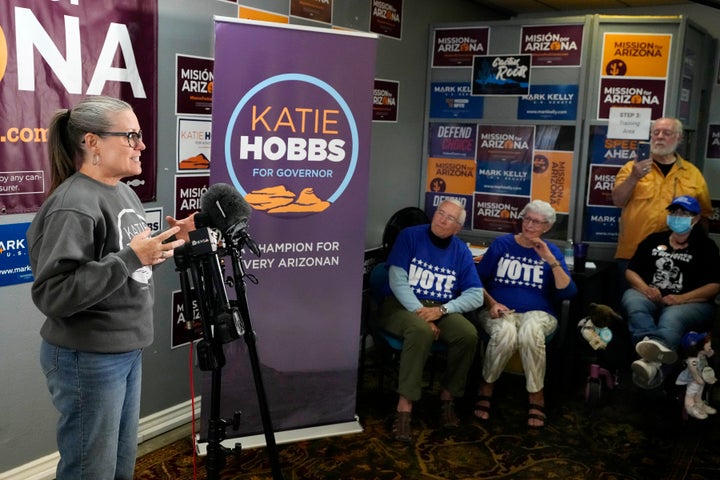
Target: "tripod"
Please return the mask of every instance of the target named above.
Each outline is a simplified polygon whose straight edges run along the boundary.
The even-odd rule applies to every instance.
[[[220,418],[220,404],[222,377],[222,369],[226,362],[222,345],[243,337],[248,349],[267,447],[274,480],[282,480],[279,458],[258,359],[254,331],[251,324],[244,280],[246,276],[241,263],[241,246],[231,241],[221,248],[216,232],[206,227],[190,233],[190,241],[174,252],[176,268],[180,276],[185,312],[192,312],[191,297],[196,300],[202,324],[203,339],[198,342],[198,358],[200,369],[211,372],[211,391],[206,468],[207,480],[219,480],[221,470],[226,464],[226,456],[231,453],[239,456],[241,447],[238,443],[232,450],[221,445],[226,436],[226,428],[231,425],[237,430],[240,422],[240,413],[236,412],[231,420]],[[228,286],[234,287],[236,300],[232,301],[228,298],[221,262],[221,257],[230,257],[234,275],[227,279]],[[192,285],[188,273],[192,279]]]

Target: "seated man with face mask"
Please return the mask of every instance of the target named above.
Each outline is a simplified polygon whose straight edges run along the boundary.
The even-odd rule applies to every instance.
[[[627,289],[622,298],[622,306],[627,316],[629,329],[636,351],[641,358],[632,363],[633,379],[637,385],[643,388],[654,388],[660,386],[663,380],[661,365],[672,365],[678,360],[676,350],[684,334],[690,330],[703,331],[709,330],[715,309],[714,300],[720,291],[720,254],[717,246],[701,227],[694,228],[700,218],[700,205],[693,196],[678,196],[668,206],[667,224],[670,230],[648,235],[639,245],[628,266],[626,278],[631,288]]]

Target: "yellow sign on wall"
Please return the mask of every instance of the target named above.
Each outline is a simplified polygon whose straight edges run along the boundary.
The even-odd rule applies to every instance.
[[[475,160],[448,159],[431,157],[428,159],[427,182],[427,191],[435,193],[451,193],[467,195],[471,195],[475,189]]]
[[[547,201],[559,213],[569,213],[570,205],[573,158],[573,152],[565,151],[552,151],[534,150],[533,169],[532,198]]]
[[[602,76],[642,77],[651,78],[667,78],[668,74],[672,34],[642,34],[620,33],[605,33],[603,44],[603,67]]]

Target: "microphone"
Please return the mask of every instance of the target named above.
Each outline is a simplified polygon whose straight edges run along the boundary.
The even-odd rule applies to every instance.
[[[221,231],[225,237],[234,240],[242,240],[256,256],[260,256],[260,250],[247,231],[247,225],[252,209],[246,201],[233,186],[223,183],[218,183],[209,187],[207,191],[200,198],[200,211],[195,216],[195,222],[196,228],[207,227],[215,228]]]

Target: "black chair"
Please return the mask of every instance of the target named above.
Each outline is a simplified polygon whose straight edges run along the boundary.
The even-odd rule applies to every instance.
[[[386,255],[389,254],[400,231],[407,227],[431,223],[424,211],[417,207],[405,207],[392,215],[386,224],[383,234],[382,241],[382,245]]]

